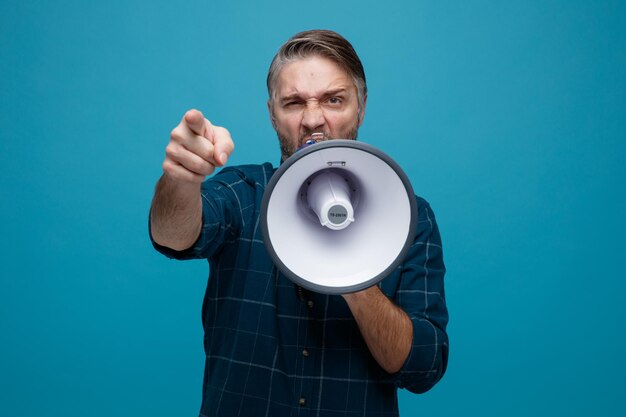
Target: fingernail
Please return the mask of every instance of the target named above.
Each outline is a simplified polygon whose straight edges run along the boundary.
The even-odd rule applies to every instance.
[[[221,153],[220,156],[220,160],[222,164],[225,164],[227,161],[228,157],[226,153]]]

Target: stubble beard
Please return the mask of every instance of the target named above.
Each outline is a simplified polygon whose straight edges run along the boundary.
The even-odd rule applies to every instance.
[[[303,145],[316,131],[307,131],[298,139],[297,143],[289,139],[284,135],[280,131],[276,126],[275,130],[277,134],[281,151],[281,157],[283,162],[297,151],[299,147]],[[358,136],[358,119],[353,126],[348,130],[347,134],[333,137],[328,133],[324,131],[324,137],[321,141],[337,139],[345,139],[356,140]]]

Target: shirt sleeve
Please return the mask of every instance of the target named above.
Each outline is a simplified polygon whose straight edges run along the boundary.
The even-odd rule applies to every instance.
[[[400,371],[395,374],[396,384],[400,387],[416,393],[422,393],[433,387],[441,378],[446,370],[448,358],[448,337],[445,329],[448,321],[448,313],[445,300],[444,285],[445,268],[443,258],[441,237],[432,210],[426,201],[418,198],[418,228],[416,236],[405,261],[402,265],[398,279],[389,283],[394,287],[395,293],[391,298],[408,314],[413,326],[413,340],[409,355]]]
[[[153,247],[159,252],[169,258],[180,260],[197,259],[207,259],[217,254],[224,243],[237,237],[242,221],[241,197],[236,195],[236,188],[243,180],[235,170],[225,169],[218,174],[204,182],[201,187],[202,209],[202,226],[200,234],[194,245],[184,251],[179,251],[157,244],[152,237],[149,220],[148,225],[150,237]]]

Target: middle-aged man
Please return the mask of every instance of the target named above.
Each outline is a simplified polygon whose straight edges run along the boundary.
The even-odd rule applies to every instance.
[[[418,221],[415,239],[403,263],[379,284],[359,292],[341,295],[322,295],[298,287],[278,271],[266,251],[259,228],[259,211],[264,190],[275,169],[270,163],[228,167],[213,175],[215,168],[225,165],[235,146],[227,129],[213,125],[197,110],[189,110],[171,134],[163,166],[164,173],[157,185],[150,215],[150,230],[155,248],[167,256],[178,259],[207,258],[210,272],[202,313],[206,359],[200,416],[398,416],[397,387],[420,393],[429,390],[445,373],[448,354],[448,339],[445,329],[448,319],[443,286],[444,267],[441,242],[433,212],[426,201],[418,197]],[[278,136],[284,161],[311,137],[324,140],[339,138],[355,139],[365,113],[368,92],[361,61],[348,41],[333,31],[314,30],[296,34],[281,47],[271,64],[267,79],[269,116]],[[298,237],[294,235],[293,244],[298,246]]]

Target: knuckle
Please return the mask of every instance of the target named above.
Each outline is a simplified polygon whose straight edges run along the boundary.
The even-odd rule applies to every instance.
[[[177,147],[171,143],[167,145],[165,149],[166,156],[170,157],[171,158],[176,158],[177,154],[178,154]]]
[[[162,164],[162,168],[164,172],[166,172],[171,175],[173,175],[175,172],[175,167],[173,163],[170,160],[166,159]]]
[[[170,140],[176,142],[182,142],[183,136],[180,126],[178,126],[172,130],[170,134]]]

